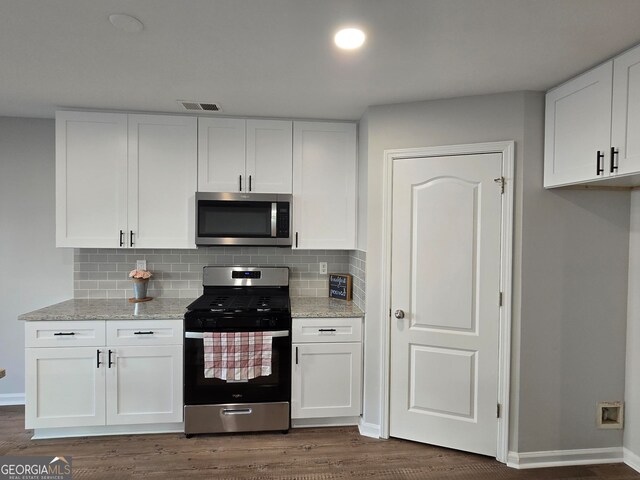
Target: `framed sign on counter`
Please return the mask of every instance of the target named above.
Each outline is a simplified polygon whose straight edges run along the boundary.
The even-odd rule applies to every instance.
[[[329,298],[335,298],[350,301],[352,298],[352,276],[349,274],[329,274]]]

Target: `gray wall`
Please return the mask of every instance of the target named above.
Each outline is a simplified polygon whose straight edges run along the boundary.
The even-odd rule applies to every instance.
[[[24,324],[15,320],[19,314],[67,299],[72,298],[72,250],[55,248],[54,175],[54,120],[0,117],[0,367],[6,369],[8,375],[0,381],[0,404],[10,402],[14,395],[24,395]]]
[[[381,309],[382,287],[382,226],[383,158],[385,149],[405,148],[511,140],[516,140],[516,173],[521,171],[521,155],[519,151],[523,138],[524,104],[526,95],[522,93],[472,97],[425,102],[370,107],[366,113],[368,124],[368,146],[367,283],[367,320],[365,324],[365,372],[364,423],[380,425],[380,376],[382,361],[380,354],[381,328],[385,317]],[[516,213],[515,243],[516,260],[514,276],[519,279],[519,252],[521,215]],[[521,210],[521,189],[516,184],[516,212]],[[514,318],[515,330],[520,318]]]
[[[628,315],[627,320],[626,374],[625,397],[626,410],[625,415],[624,446],[635,456],[640,457],[640,413],[638,409],[640,405],[640,293],[640,243],[640,191],[632,191],[631,196],[631,211],[629,253]],[[640,460],[636,458],[636,463],[640,465]]]
[[[368,119],[366,111],[364,115],[360,120],[358,127],[358,204],[357,249],[366,252],[367,248],[367,210],[368,200],[367,196],[368,188]]]
[[[520,355],[518,438],[517,452],[622,446],[621,430],[600,430],[596,428],[596,405],[598,401],[624,400],[624,376],[629,226],[629,192],[543,189],[542,139],[543,125],[540,108],[535,112],[526,111],[527,126],[525,130],[524,159]]]
[[[514,279],[510,440],[510,450],[521,452],[547,450],[621,446],[620,432],[595,430],[595,406],[597,401],[621,399],[624,380],[624,333],[628,238],[628,193],[545,191],[542,187],[544,94],[518,91],[513,93],[371,107],[365,113],[368,127],[367,304],[364,422],[376,425],[380,423],[380,339],[384,316],[381,310],[383,157],[385,149],[416,147],[512,140],[516,142],[516,165],[514,227]]]

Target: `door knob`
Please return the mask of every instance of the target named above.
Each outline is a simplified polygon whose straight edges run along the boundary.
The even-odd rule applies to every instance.
[[[399,319],[403,319],[405,316],[404,310],[398,309],[394,312],[395,318]]]

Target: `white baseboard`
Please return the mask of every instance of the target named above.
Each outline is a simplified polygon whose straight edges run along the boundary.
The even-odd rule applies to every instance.
[[[360,420],[358,426],[360,434],[363,436],[374,438],[381,438],[381,429],[379,425],[364,422],[363,420]]]
[[[291,424],[292,428],[326,427],[337,426],[353,426],[358,425],[360,417],[356,416],[354,417],[342,417],[297,419],[292,419]]]
[[[32,440],[59,438],[67,438],[91,436],[123,435],[132,434],[182,433],[184,433],[184,425],[181,421],[180,423],[153,424],[143,425],[119,425],[99,426],[77,427],[45,428],[34,429],[34,434]]]
[[[0,406],[19,405],[25,405],[25,393],[19,393],[17,394],[0,394]]]
[[[625,460],[622,447],[612,447],[610,448],[584,449],[528,452],[519,453],[517,452],[509,452],[508,457],[507,466],[518,469],[540,468],[561,466],[584,465],[607,463],[621,463]]]
[[[624,463],[635,470],[640,472],[640,456],[632,452],[626,448],[624,448]]]

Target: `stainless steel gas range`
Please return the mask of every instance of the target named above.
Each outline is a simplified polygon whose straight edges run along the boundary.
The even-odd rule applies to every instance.
[[[291,370],[291,316],[289,294],[289,271],[287,267],[225,267],[212,266],[203,268],[203,295],[187,307],[184,322],[184,408],[185,434],[279,430],[288,431],[290,424]]]

